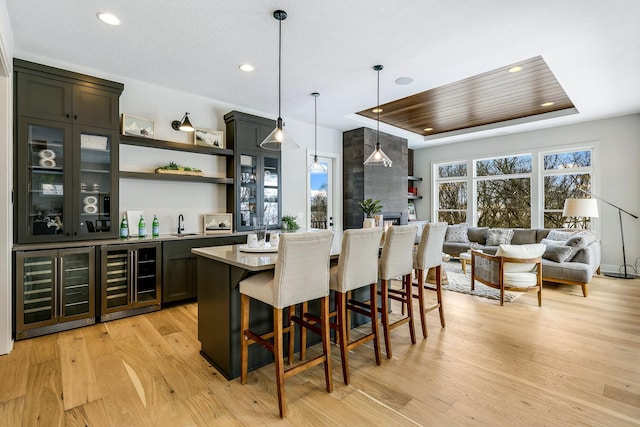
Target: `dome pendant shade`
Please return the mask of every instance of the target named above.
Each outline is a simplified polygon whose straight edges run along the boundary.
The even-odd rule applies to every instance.
[[[298,144],[292,141],[292,138],[285,133],[283,128],[284,126],[282,118],[278,117],[276,121],[276,126],[274,130],[264,139],[260,145],[260,147],[264,149],[273,151],[290,150],[299,148]]]
[[[377,72],[377,107],[374,111],[377,113],[377,117],[376,124],[377,122],[376,141],[376,147],[373,153],[364,161],[363,165],[391,167],[392,163],[391,159],[382,151],[379,140],[380,130],[379,132],[380,116],[381,109],[380,106],[380,72],[384,67],[381,65],[376,65],[372,68]]]
[[[274,18],[278,21],[279,25],[278,68],[278,118],[276,122],[276,128],[261,142],[260,147],[267,150],[276,151],[295,149],[300,148],[284,131],[283,127],[284,125],[281,116],[281,60],[282,56],[281,52],[282,40],[281,31],[282,25],[282,21],[287,18],[286,12],[281,10],[276,10],[273,14]]]
[[[364,165],[370,165],[374,166],[378,165],[386,167],[391,167],[392,163],[391,159],[382,151],[380,147],[380,143],[378,142],[375,149],[371,155],[365,160]]]

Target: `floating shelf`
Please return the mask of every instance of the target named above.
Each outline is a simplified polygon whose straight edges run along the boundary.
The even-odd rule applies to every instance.
[[[408,176],[408,181],[422,181],[422,178],[414,176]]]
[[[233,184],[233,178],[223,178],[207,177],[187,175],[163,174],[139,172],[121,171],[119,174],[120,178],[143,179],[148,180],[171,181],[196,182],[203,183],[226,184]]]
[[[407,196],[408,200],[418,200],[422,199],[422,196],[417,196],[409,195]]]
[[[177,142],[152,139],[127,135],[120,135],[120,143],[123,144],[151,148],[171,150],[189,152],[202,154],[226,156],[234,156],[234,151],[230,149],[213,148]]]

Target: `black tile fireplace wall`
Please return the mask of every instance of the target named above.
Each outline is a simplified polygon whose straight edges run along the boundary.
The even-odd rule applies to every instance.
[[[361,228],[364,217],[358,203],[363,200],[369,198],[381,200],[385,212],[406,212],[407,206],[408,148],[406,139],[380,132],[379,140],[383,151],[393,162],[392,167],[374,166],[364,166],[363,161],[375,150],[376,140],[376,131],[368,128],[359,128],[343,133],[343,224],[345,229]]]

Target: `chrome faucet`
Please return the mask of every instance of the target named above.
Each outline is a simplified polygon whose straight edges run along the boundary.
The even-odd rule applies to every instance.
[[[178,227],[177,234],[180,235],[183,230],[184,232],[184,226],[182,223],[184,220],[184,218],[182,214],[179,214],[178,221]]]

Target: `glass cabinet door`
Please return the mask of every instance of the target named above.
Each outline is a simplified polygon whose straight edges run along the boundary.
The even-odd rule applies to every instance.
[[[72,175],[67,166],[71,154],[69,150],[70,126],[44,121],[33,120],[28,123],[21,123],[19,130],[20,145],[17,153],[23,161],[19,162],[18,174],[22,176],[18,183],[19,195],[17,200],[25,200],[19,207],[19,224],[25,224],[19,227],[20,239],[33,242],[67,240],[70,233],[70,198],[66,196],[71,192]]]
[[[105,314],[130,308],[131,295],[130,294],[130,281],[131,267],[130,258],[131,251],[125,247],[124,248],[102,249],[101,255],[102,273],[101,288],[102,286],[102,301],[101,314]]]
[[[142,306],[159,302],[159,282],[160,278],[159,259],[159,247],[155,245],[151,247],[141,247],[137,249],[136,258],[136,282],[135,286],[136,300],[136,306]]]
[[[239,219],[238,230],[245,230],[253,226],[254,222],[258,217],[258,200],[257,175],[257,156],[248,154],[240,154],[240,172]]]
[[[60,267],[62,278],[61,288],[60,317],[64,320],[71,320],[75,318],[92,317],[95,313],[95,302],[94,297],[95,281],[94,270],[95,260],[94,262],[95,254],[94,249],[81,248],[81,249],[60,250]]]
[[[268,155],[264,155],[262,168],[263,188],[263,222],[267,224],[269,228],[278,228],[280,221],[280,200],[279,195],[280,188],[279,184],[280,180],[280,161],[279,157],[272,157]]]
[[[79,183],[74,190],[78,201],[75,206],[77,214],[79,228],[77,232],[80,235],[93,235],[97,233],[110,233],[112,229],[111,214],[112,196],[112,152],[111,147],[113,143],[111,134],[91,131],[84,129],[79,132],[80,143],[79,158],[79,178],[75,181]]]
[[[31,253],[25,252],[18,252],[16,256],[17,271],[16,305],[17,331],[21,332],[32,327],[50,325],[56,323],[56,290],[58,278],[57,269],[57,250],[39,251]]]

